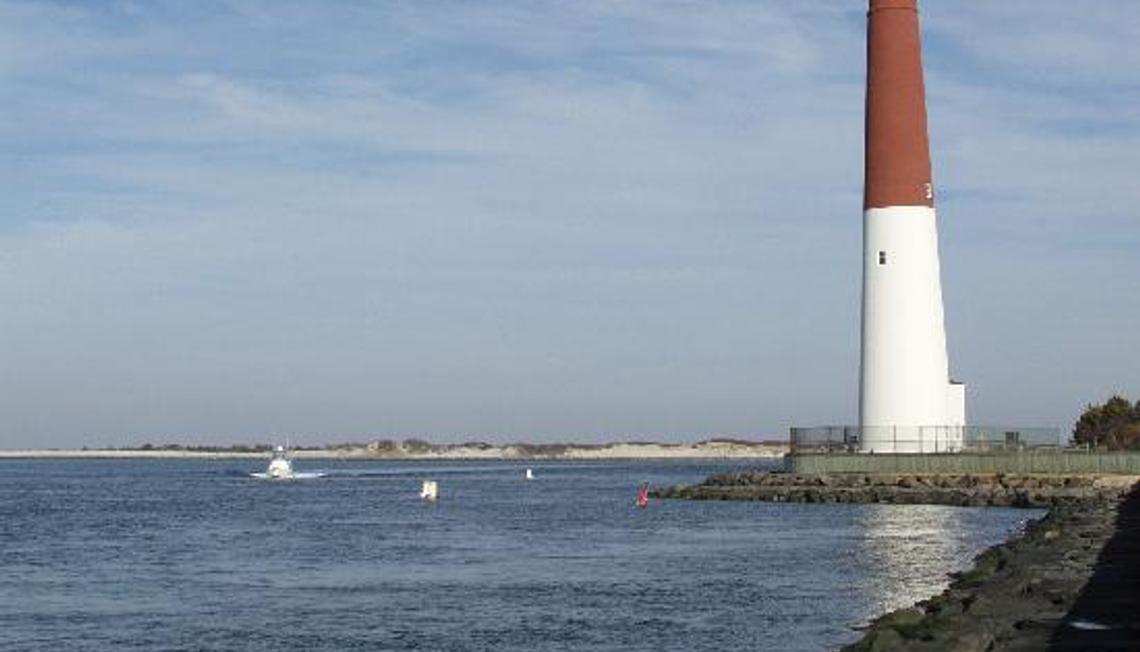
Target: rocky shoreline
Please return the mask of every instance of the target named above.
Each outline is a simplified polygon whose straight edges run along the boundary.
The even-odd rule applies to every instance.
[[[655,497],[696,500],[748,500],[772,502],[926,504],[965,506],[1050,507],[1077,502],[1115,500],[1138,479],[1128,476],[990,474],[986,475],[964,474],[869,474],[799,475],[758,471],[743,471],[712,476],[699,484],[658,489],[654,493]]]
[[[1135,476],[917,475],[870,475],[798,476],[778,473],[742,472],[715,476],[698,485],[658,490],[658,497],[703,500],[755,500],[779,502],[830,502],[1048,507],[1047,515],[1029,524],[1022,535],[979,554],[972,569],[952,575],[952,584],[941,594],[872,621],[861,640],[842,649],[846,652],[906,651],[1005,652],[1037,650],[1140,650],[1140,487]]]

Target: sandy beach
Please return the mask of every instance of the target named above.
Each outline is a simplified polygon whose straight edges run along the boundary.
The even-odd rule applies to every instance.
[[[452,445],[396,444],[380,446],[375,444],[315,450],[295,450],[293,456],[300,459],[399,459],[422,460],[442,459],[457,460],[532,459],[607,460],[628,459],[769,459],[782,457],[787,451],[786,446],[778,443],[713,440],[689,444],[643,443],[618,443],[593,445],[561,444],[510,444],[502,445],[468,444]],[[0,449],[0,459],[176,459],[265,458],[270,453],[258,451],[207,450],[154,448],[148,449]]]

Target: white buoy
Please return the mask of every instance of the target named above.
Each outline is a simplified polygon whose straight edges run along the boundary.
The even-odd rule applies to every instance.
[[[438,499],[438,485],[437,481],[431,480],[423,480],[420,496],[422,500],[435,501]]]
[[[525,471],[525,476],[524,476],[526,480],[533,480],[534,478],[533,472],[531,468],[527,468]]]

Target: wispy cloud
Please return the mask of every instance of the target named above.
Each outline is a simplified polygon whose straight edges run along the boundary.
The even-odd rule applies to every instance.
[[[500,437],[749,434],[775,435],[791,422],[850,420],[855,390],[864,13],[838,2],[568,3],[0,3],[0,172],[0,297],[8,316],[1,327],[3,442],[105,443],[175,433],[224,440],[276,430],[335,437],[367,434]],[[951,340],[959,375],[973,383],[972,407],[979,420],[1065,421],[1080,404],[1112,388],[1137,391],[1139,372],[1111,352],[1135,345],[1140,310],[1125,302],[1140,264],[1121,243],[1137,243],[1137,87],[1128,63],[1136,59],[1138,21],[1123,0],[1083,7],[1012,0],[1001,3],[924,2],[933,137],[941,202]]]

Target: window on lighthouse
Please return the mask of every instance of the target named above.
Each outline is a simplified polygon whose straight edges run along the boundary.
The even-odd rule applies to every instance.
[[[878,256],[878,265],[885,265],[887,261],[887,255],[885,251],[879,251]]]

